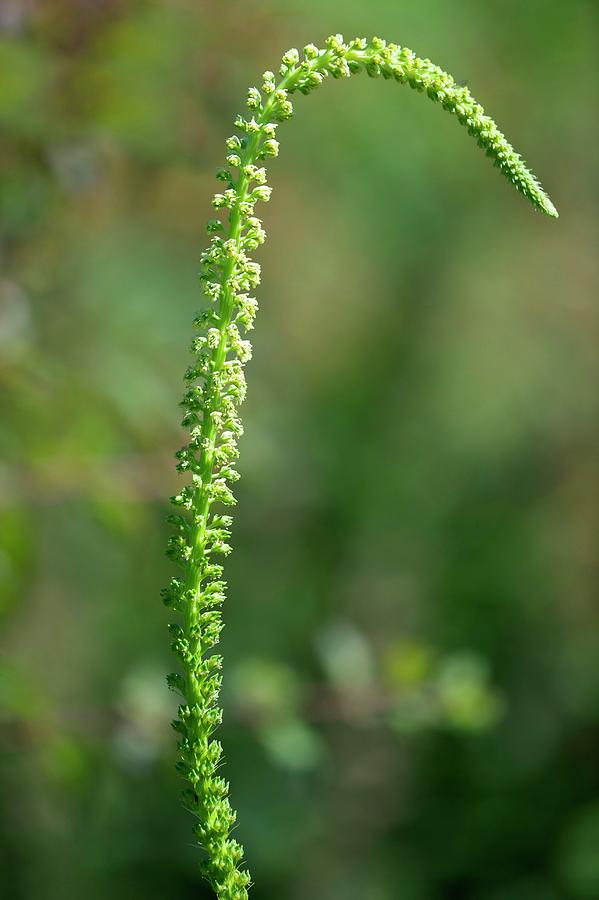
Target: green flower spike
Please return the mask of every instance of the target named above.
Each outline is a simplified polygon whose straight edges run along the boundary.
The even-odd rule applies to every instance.
[[[428,60],[419,58],[410,50],[377,38],[345,42],[340,35],[333,35],[323,50],[308,44],[301,57],[295,48],[283,55],[279,79],[270,71],[264,73],[261,89],[252,87],[247,94],[248,117],[239,116],[235,123],[239,133],[227,139],[226,167],[216,173],[223,186],[213,199],[214,210],[225,213],[225,221],[215,217],[207,223],[211,242],[203,255],[201,279],[209,305],[193,322],[198,332],[192,343],[193,361],[186,373],[187,388],[181,404],[185,410],[182,425],[190,432],[187,444],[177,453],[179,471],[189,474],[189,483],[171,500],[180,512],[170,518],[174,529],[167,552],[183,571],[163,592],[164,603],[179,615],[179,622],[170,626],[173,647],[183,673],[169,676],[168,684],[184,698],[173,726],[179,736],[177,769],[187,783],[183,802],[197,819],[195,834],[207,857],[201,868],[219,900],[247,900],[251,875],[242,867],[243,847],[230,836],[236,817],[228,799],[229,784],[217,773],[222,762],[222,747],[213,736],[223,718],[219,704],[222,658],[214,652],[223,625],[221,611],[226,589],[220,557],[228,555],[231,518],[214,509],[235,504],[231,486],[239,477],[234,465],[238,456],[237,441],[243,430],[238,411],[246,392],[244,365],[251,357],[251,345],[241,335],[252,328],[258,305],[252,293],[260,281],[260,266],[248,256],[266,240],[261,221],[254,214],[255,204],[271,199],[263,163],[278,154],[277,128],[293,114],[292,93],[308,94],[330,77],[341,80],[364,70],[369,76],[397,81],[423,93],[458,119],[512,184],[541,212],[557,218],[555,207],[525,163],[466,88]]]

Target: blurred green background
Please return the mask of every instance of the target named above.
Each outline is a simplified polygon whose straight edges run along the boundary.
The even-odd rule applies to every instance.
[[[182,900],[212,896],[198,880],[190,817],[180,808],[170,721],[176,703],[163,681],[172,664],[159,590],[172,570],[165,557],[167,498],[178,485],[172,454],[181,444],[178,409],[193,314],[201,305],[197,272],[216,169],[247,89],[285,50],[339,31],[404,42],[465,80],[541,177],[561,212],[559,223],[542,218],[514,193],[449,115],[408,90],[360,77],[297,100],[297,118],[281,128],[282,154],[271,166],[274,200],[263,212],[269,239],[260,257],[264,273],[249,386],[223,648],[226,658],[222,741],[257,900],[591,900],[599,897],[599,463],[599,329],[596,196],[597,6],[594,0],[425,0],[405,5],[392,0],[152,0],[3,0],[0,4],[0,315],[1,439],[0,894],[7,900]]]

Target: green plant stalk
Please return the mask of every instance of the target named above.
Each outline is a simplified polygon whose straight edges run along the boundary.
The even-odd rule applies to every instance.
[[[251,356],[251,346],[240,334],[252,327],[258,304],[248,293],[260,283],[260,268],[248,255],[266,240],[261,222],[254,214],[255,202],[269,200],[265,169],[258,164],[278,154],[277,126],[292,116],[293,108],[288,96],[297,91],[307,95],[328,77],[343,78],[361,71],[411,85],[454,114],[516,188],[540,211],[555,218],[558,212],[524,162],[465,87],[457,85],[451,76],[411,51],[377,38],[345,42],[339,34],[328,39],[324,50],[308,44],[301,59],[296,49],[284,54],[278,84],[272,71],[264,73],[261,90],[250,88],[247,104],[252,118],[236,118],[237,134],[227,140],[227,166],[216,174],[227,188],[213,198],[215,210],[228,210],[227,222],[212,218],[206,228],[213,238],[202,258],[201,278],[210,306],[193,321],[199,332],[192,345],[194,361],[185,375],[188,386],[181,405],[186,409],[182,425],[190,431],[188,443],[177,453],[179,470],[191,474],[191,481],[171,500],[180,513],[169,518],[174,527],[167,553],[182,566],[182,578],[174,578],[162,593],[166,605],[180,614],[180,624],[171,624],[172,644],[183,672],[168,676],[168,684],[184,698],[173,726],[179,735],[177,769],[187,782],[183,803],[198,819],[194,832],[207,857],[201,868],[219,900],[246,900],[251,876],[242,866],[243,848],[230,834],[236,818],[228,799],[229,785],[217,772],[223,751],[213,734],[223,718],[219,705],[222,658],[214,652],[222,626],[221,608],[225,594],[222,565],[215,559],[228,554],[231,518],[214,511],[212,507],[235,504],[230,486],[236,479],[237,440],[243,431],[238,410],[245,396],[244,365]]]

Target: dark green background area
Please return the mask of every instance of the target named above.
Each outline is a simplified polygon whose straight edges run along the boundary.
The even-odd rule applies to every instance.
[[[167,499],[179,486],[172,455],[182,442],[178,407],[193,315],[202,304],[197,273],[216,170],[248,87],[288,49],[339,31],[403,42],[465,81],[540,176],[562,215],[557,223],[534,212],[502,179],[451,116],[408,89],[360,76],[296,100],[296,118],[280,128],[281,155],[269,168],[274,197],[263,213],[268,234],[247,402],[223,647],[226,768],[258,900],[586,900],[599,897],[599,464],[599,328],[596,195],[597,7],[591,0],[420,0],[318,0],[153,0],[3,0],[0,4],[0,555],[2,650],[0,669],[0,894],[7,900],[180,900],[211,896],[198,879],[190,816],[179,805],[171,718],[176,704],[163,679],[173,664],[159,591],[173,570],[165,557]]]

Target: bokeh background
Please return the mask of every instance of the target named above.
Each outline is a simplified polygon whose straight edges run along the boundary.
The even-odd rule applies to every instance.
[[[465,80],[540,175],[562,214],[558,222],[543,219],[512,191],[451,117],[407,89],[358,77],[297,100],[297,117],[281,128],[282,152],[270,169],[275,194],[263,213],[270,239],[260,255],[264,274],[249,385],[223,647],[226,659],[224,743],[241,838],[255,879],[254,900],[591,900],[599,897],[599,444],[596,163],[597,7],[593,0],[419,0],[284,0],[3,0],[0,4],[0,317],[2,662],[0,668],[0,882],[5,900],[182,900],[212,896],[199,881],[190,818],[179,805],[170,719],[176,702],[163,683],[172,663],[159,591],[173,570],[165,557],[167,498],[178,486],[172,455],[181,443],[178,408],[193,314],[202,305],[197,274],[216,168],[248,87],[288,49],[336,32],[383,36],[411,46]]]

